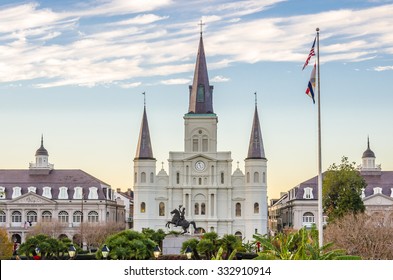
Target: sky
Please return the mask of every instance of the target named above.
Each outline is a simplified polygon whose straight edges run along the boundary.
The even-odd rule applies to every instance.
[[[44,144],[56,169],[82,169],[112,186],[124,190],[133,186],[132,172],[144,102],[142,92],[146,92],[146,104],[154,156],[157,160],[157,173],[163,166],[166,171],[169,151],[183,151],[184,115],[188,108],[188,87],[192,81],[200,30],[199,21],[203,22],[203,35],[210,81],[214,87],[213,106],[218,118],[218,151],[232,151],[233,169],[244,166],[251,130],[256,93],[265,151],[268,162],[268,198],[274,198],[317,174],[317,107],[305,93],[314,61],[305,70],[301,71],[316,34],[316,27],[320,28],[320,64],[322,143],[322,169],[326,170],[332,163],[339,163],[343,155],[359,165],[369,135],[371,147],[383,170],[393,170],[393,109],[393,32],[393,1],[291,0],[198,1],[152,0],[94,0],[30,1],[0,0],[0,169],[27,169],[40,145],[40,137],[44,134]]]

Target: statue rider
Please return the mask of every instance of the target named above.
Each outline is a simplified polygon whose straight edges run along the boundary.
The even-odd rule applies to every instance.
[[[185,217],[185,207],[184,207],[181,205],[179,205],[179,212],[180,216],[178,220],[176,221],[176,225],[174,226],[179,226],[185,218],[184,215]]]

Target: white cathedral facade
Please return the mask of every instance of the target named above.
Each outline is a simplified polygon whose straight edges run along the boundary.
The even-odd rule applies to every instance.
[[[257,106],[255,108],[248,153],[246,157],[244,174],[238,167],[232,174],[232,163],[231,152],[221,152],[217,150],[217,126],[218,118],[213,109],[213,88],[209,82],[202,35],[201,33],[195,69],[193,83],[190,87],[188,112],[184,116],[184,150],[177,152],[169,152],[169,169],[168,173],[163,169],[156,173],[156,160],[153,155],[147,118],[146,107],[144,109],[136,155],[134,161],[134,229],[140,232],[143,228],[160,229],[165,229],[165,224],[172,219],[170,212],[174,209],[178,209],[180,205],[185,208],[185,219],[196,223],[199,232],[216,232],[220,236],[227,234],[233,234],[250,241],[255,233],[267,234],[267,160],[265,156]],[[189,229],[192,235],[194,230],[191,225]],[[171,230],[181,230],[174,226]]]

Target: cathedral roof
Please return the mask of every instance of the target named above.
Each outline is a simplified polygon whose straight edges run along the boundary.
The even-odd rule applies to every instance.
[[[212,95],[213,91],[213,86],[209,86],[209,81],[206,61],[204,47],[203,42],[202,33],[201,33],[194,74],[193,83],[190,87],[189,113],[200,114],[209,114],[213,113]]]
[[[48,156],[48,151],[44,148],[43,143],[43,135],[41,138],[41,144],[40,148],[36,151],[35,156]]]
[[[374,153],[370,148],[369,137],[368,139],[368,144],[367,149],[363,154],[362,158],[375,158],[375,154]]]
[[[264,149],[262,136],[259,119],[258,115],[257,106],[255,106],[255,109],[253,122],[251,134],[250,138],[248,154],[247,159],[266,159]]]
[[[145,105],[144,109],[142,121],[140,131],[137,148],[135,159],[152,159],[154,160],[151,142],[150,137],[149,129],[146,111],[146,107]]]

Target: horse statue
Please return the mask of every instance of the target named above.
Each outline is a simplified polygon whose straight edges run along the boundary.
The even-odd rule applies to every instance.
[[[167,222],[166,225],[167,228],[169,228],[172,223],[175,227],[180,226],[182,227],[183,231],[181,234],[184,234],[188,232],[188,229],[191,224],[193,225],[194,229],[195,232],[196,230],[196,225],[194,221],[187,221],[184,217],[185,208],[184,207],[181,213],[178,209],[171,210],[170,214],[173,215],[172,220]],[[179,209],[181,209],[181,206],[179,206]]]

